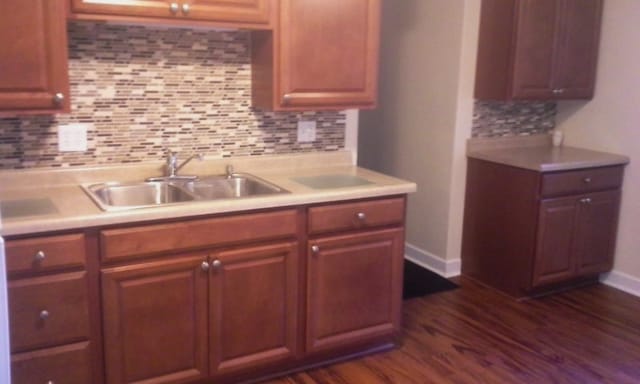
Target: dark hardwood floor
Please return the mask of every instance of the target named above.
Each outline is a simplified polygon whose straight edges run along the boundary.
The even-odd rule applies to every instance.
[[[360,359],[303,372],[266,382],[270,384],[302,384],[463,383],[610,383],[615,384],[640,383],[640,299],[603,285],[595,285],[537,299],[519,302],[464,278],[459,280],[460,289],[404,301],[404,327],[400,348]]]

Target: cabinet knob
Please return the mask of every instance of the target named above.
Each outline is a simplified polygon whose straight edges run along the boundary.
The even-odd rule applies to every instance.
[[[592,199],[590,198],[584,198],[580,200],[582,202],[580,203],[586,204],[590,204],[592,201]]]
[[[320,250],[319,246],[315,245],[314,244],[311,248],[312,253],[317,254],[321,251]]]
[[[39,314],[40,319],[44,320],[48,319],[50,315],[49,311],[45,310],[42,310]]]
[[[41,250],[39,250],[35,255],[34,257],[35,261],[39,262],[44,260],[46,257],[45,253]]]
[[[60,105],[64,102],[65,98],[65,95],[62,93],[59,92],[55,94],[53,98],[54,103]]]
[[[360,221],[364,221],[366,218],[366,214],[364,212],[360,212],[356,214],[356,216]]]
[[[210,264],[207,261],[203,261],[201,265],[201,269],[206,272],[207,270],[208,272],[210,268]]]
[[[171,3],[170,6],[170,10],[172,14],[177,14],[178,10],[179,12],[179,8],[180,8],[178,3]]]
[[[182,11],[186,16],[190,11],[190,5],[186,3],[185,3],[183,4],[182,5]]]
[[[46,384],[55,384],[55,382],[51,380],[48,380]]]
[[[589,177],[587,177],[583,179],[583,182],[589,184],[587,183],[591,183],[592,179]]]
[[[564,89],[553,89],[552,92],[554,94],[560,94],[564,93]]]
[[[211,264],[211,266],[215,269],[220,269],[222,265],[222,262],[220,260],[216,259]]]
[[[283,102],[284,104],[288,104],[291,100],[292,96],[290,94],[287,94],[283,95]]]

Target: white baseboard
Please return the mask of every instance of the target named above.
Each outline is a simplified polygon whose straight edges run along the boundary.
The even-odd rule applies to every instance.
[[[448,278],[460,275],[461,271],[461,259],[453,260],[445,260],[437,256],[410,244],[406,242],[405,247],[405,258],[444,277]]]
[[[633,295],[640,297],[640,278],[635,277],[621,272],[613,271],[606,274],[601,275],[600,281],[604,284],[618,289]]]

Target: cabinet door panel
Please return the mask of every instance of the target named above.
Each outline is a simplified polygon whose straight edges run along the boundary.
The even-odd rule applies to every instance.
[[[287,242],[271,245],[257,246],[213,253],[213,269],[211,273],[210,302],[211,329],[210,334],[211,362],[211,371],[220,374],[230,374],[246,369],[252,369],[257,365],[270,363],[292,358],[296,353],[296,345],[298,306],[298,267],[297,242]]]
[[[66,22],[65,8],[62,0],[14,0],[3,1],[0,16],[0,96],[0,114],[23,112],[46,112],[55,113],[69,110],[69,91]],[[57,93],[64,94],[64,99],[61,103],[54,98]]]
[[[520,0],[517,12],[517,24],[515,48],[512,92],[514,98],[547,98],[553,95],[553,68],[555,60],[555,48],[560,7],[558,0]]]
[[[199,267],[207,255],[193,255],[173,260],[106,269],[102,271],[102,279],[106,370],[108,383],[181,383],[207,377],[207,298],[208,274]]]
[[[98,0],[71,0],[72,4],[72,9],[74,12],[98,14],[108,14],[124,16],[164,17],[165,18],[174,17],[176,14],[171,10],[170,6],[173,1],[165,0],[132,0],[120,1],[116,0],[112,1]]]
[[[595,75],[600,34],[600,22],[602,11],[602,0],[563,0],[563,7],[564,22],[558,50],[558,59],[554,76],[554,82],[556,87],[563,91],[558,97],[570,99],[583,98],[587,99],[593,97]]]
[[[380,6],[379,0],[282,0],[281,5],[280,37],[281,41],[281,67],[279,73],[281,77],[281,88],[278,94],[283,107],[300,107],[311,106],[322,107],[367,106],[372,107],[376,104]]]
[[[254,23],[259,24],[269,24],[272,8],[271,0],[190,0],[191,9],[186,17],[191,19]]]
[[[600,273],[611,269],[617,230],[617,226],[620,195],[620,191],[612,191],[585,196],[581,203],[577,222],[576,243],[577,273],[583,275]]]
[[[307,309],[307,352],[313,352],[363,342],[376,337],[392,334],[399,329],[402,282],[403,241],[404,235],[402,229],[391,229],[351,235],[321,238],[309,242]]]
[[[538,231],[532,285],[534,287],[572,277],[574,270],[573,256],[574,250],[573,235],[577,217],[577,201],[575,197],[545,200],[541,204],[538,222]]]

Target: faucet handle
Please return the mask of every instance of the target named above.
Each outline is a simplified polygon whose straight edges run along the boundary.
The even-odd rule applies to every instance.
[[[232,176],[234,173],[234,169],[233,165],[229,164],[226,167],[226,174],[228,178],[232,177]]]

